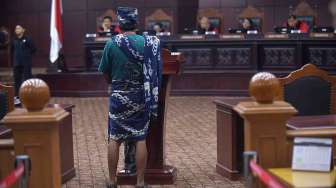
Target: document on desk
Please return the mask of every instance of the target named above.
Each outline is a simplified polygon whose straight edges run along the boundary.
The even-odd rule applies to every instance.
[[[295,170],[311,171],[315,171],[330,172],[332,165],[332,139],[326,138],[305,138],[299,137],[294,139],[294,143],[292,163],[292,169]]]

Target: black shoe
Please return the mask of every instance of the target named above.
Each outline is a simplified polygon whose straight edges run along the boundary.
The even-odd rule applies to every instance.
[[[124,172],[130,176],[136,176],[136,170],[134,171],[135,170],[131,170],[125,169]]]

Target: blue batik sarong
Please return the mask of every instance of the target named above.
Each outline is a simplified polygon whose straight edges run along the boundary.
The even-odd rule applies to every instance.
[[[151,117],[158,115],[158,105],[159,95],[162,73],[162,67],[160,42],[158,38],[154,36],[144,36],[145,38],[144,52],[142,53],[137,50],[127,36],[122,34],[119,34],[113,39],[115,43],[127,57],[129,61],[128,63],[143,63],[143,75],[142,80],[136,79],[140,77],[132,78],[132,75],[129,80],[112,80],[111,94],[110,98],[109,125],[108,134],[109,138],[118,141],[122,141],[126,140],[135,141],[144,140],[147,134]]]

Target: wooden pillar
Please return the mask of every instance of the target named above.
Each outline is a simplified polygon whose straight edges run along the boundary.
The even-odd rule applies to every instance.
[[[61,108],[44,108],[48,102],[50,97],[49,88],[42,80],[34,79],[30,79],[23,83],[20,89],[20,98],[22,103],[25,108],[21,109],[17,109],[7,115],[3,120],[3,122],[7,127],[12,129],[14,140],[15,155],[28,155],[31,159],[32,169],[29,181],[29,187],[34,188],[61,188],[60,150],[59,139],[59,122],[70,114]]]
[[[287,152],[286,123],[288,119],[296,113],[295,108],[283,101],[274,101],[274,98],[280,90],[279,83],[275,76],[269,73],[257,73],[251,80],[249,89],[251,96],[254,97],[255,101],[249,102],[241,102],[234,108],[244,119],[244,133],[245,151],[256,151],[258,156],[258,163],[264,168],[284,167],[287,166],[288,157]]]

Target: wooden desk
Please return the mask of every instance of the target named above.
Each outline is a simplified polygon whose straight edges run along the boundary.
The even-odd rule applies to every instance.
[[[235,112],[232,108],[240,102],[252,100],[251,98],[245,97],[238,97],[234,98],[230,97],[224,97],[213,101],[216,105],[217,131],[217,157],[216,172],[231,180],[238,180],[243,170],[244,133],[244,122],[237,112]],[[298,116],[291,118],[288,122],[288,128],[287,135],[290,137],[299,136],[314,136],[318,135],[321,137],[330,137],[331,134],[336,135],[336,115],[327,115],[325,116]]]
[[[242,156],[244,145],[244,121],[237,112],[233,110],[233,107],[242,101],[246,101],[251,100],[251,98],[245,97],[238,97],[234,98],[224,97],[213,102],[216,104],[217,131],[217,157],[216,172],[232,180],[237,180],[240,176],[243,169],[243,154]]]
[[[336,134],[336,115],[323,115],[319,116],[297,116],[292,118],[288,121],[287,126],[290,130],[291,131],[288,131],[289,136],[296,133],[297,134],[303,134],[303,136],[308,136],[310,135],[317,136],[315,135],[331,137],[329,136],[332,135]]]
[[[182,73],[178,77],[174,77],[171,91],[173,95],[214,95],[247,96],[247,89],[250,78],[256,73],[262,71],[271,72],[280,77],[286,75],[307,63],[311,63],[317,65],[333,74],[336,74],[334,53],[336,52],[336,38],[316,39],[318,38],[274,39],[260,38],[232,39],[208,38],[192,40],[193,39],[186,40],[180,39],[178,35],[166,38],[162,38],[162,43],[164,47],[174,51],[183,53],[186,60],[182,67]],[[85,51],[85,55],[86,65],[88,69],[97,70],[106,41],[98,41],[86,38],[83,44]]]
[[[286,133],[288,137],[288,138],[292,139],[296,137],[321,137],[332,138],[333,140],[333,156],[334,164],[336,161],[336,115],[332,114],[331,115],[311,116],[299,116],[291,118],[287,123],[287,125],[288,129]],[[289,151],[289,157],[293,156],[292,155],[292,142],[289,142],[290,146]]]
[[[74,161],[73,142],[73,135],[72,114],[72,110],[75,106],[71,104],[54,104],[49,106],[59,106],[71,114],[68,116],[61,122],[59,132],[60,130],[60,149],[61,157],[60,155],[61,163],[62,183],[64,183],[75,177],[76,173],[74,165]]]
[[[321,187],[335,187],[336,185],[336,172],[335,168],[332,172],[328,173],[314,172],[309,172],[293,171],[292,169],[288,168],[281,168],[277,169],[269,169],[269,172],[274,176],[281,182],[286,185],[290,187],[310,188]]]

